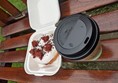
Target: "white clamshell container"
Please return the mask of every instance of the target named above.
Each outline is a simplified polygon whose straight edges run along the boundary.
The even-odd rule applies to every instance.
[[[49,54],[48,56],[44,56],[42,60],[36,58],[32,58],[34,57],[28,52],[33,48],[32,45],[32,41],[34,40],[38,40],[40,39],[42,35],[47,34],[53,34],[56,28],[55,24],[59,21],[60,17],[60,12],[58,0],[27,0],[28,10],[29,19],[30,25],[33,30],[35,30],[35,31],[31,36],[29,40],[28,47],[26,55],[24,67],[25,71],[27,74],[31,74],[37,76],[42,76],[46,75],[47,76],[51,76],[57,73],[61,65],[62,60],[61,59],[61,55],[59,55],[57,59],[51,64],[47,65],[46,64],[45,66],[46,62],[48,63],[55,55],[57,51],[54,47],[54,51]]]

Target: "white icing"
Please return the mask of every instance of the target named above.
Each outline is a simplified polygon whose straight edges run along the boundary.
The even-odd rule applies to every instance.
[[[57,51],[56,50],[54,46],[53,46],[51,51],[49,52],[43,51],[46,52],[43,57],[41,61],[39,58],[39,57],[34,58],[34,62],[35,61],[38,63],[43,65],[46,64],[53,59],[53,58],[56,54]],[[46,45],[45,44],[43,40],[41,40],[40,39],[41,37],[38,39],[36,40],[40,40],[40,43],[39,41],[39,46],[37,47],[35,47],[40,49],[40,47],[38,47],[41,45],[42,46]],[[48,38],[50,39],[48,40],[52,40],[53,38],[53,36]],[[46,36],[49,35],[50,36],[50,34],[46,34]],[[53,44],[53,41],[50,42]],[[43,35],[42,34],[42,36],[43,36]],[[46,41],[46,43],[47,43],[47,42]]]
[[[51,49],[53,50],[48,53],[44,54],[43,58],[42,59],[41,61],[38,57],[34,58],[35,61],[41,64],[45,64],[49,62],[56,54],[56,50],[55,49]]]

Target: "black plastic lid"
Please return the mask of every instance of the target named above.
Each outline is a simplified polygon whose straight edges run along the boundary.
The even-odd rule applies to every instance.
[[[83,14],[75,14],[77,15],[73,15],[66,18],[61,21],[57,26],[57,28],[54,34],[54,43],[57,50],[63,57],[70,59],[81,59],[87,56],[93,51],[97,44],[99,39],[99,30],[97,24],[92,20],[94,19],[91,19],[87,16]]]

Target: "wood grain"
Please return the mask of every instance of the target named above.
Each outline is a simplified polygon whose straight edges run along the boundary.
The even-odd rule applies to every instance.
[[[117,83],[118,79],[118,71],[106,70],[67,70],[69,69],[65,70],[61,69],[60,70],[56,75],[49,77],[38,77],[26,74],[23,68],[16,68],[4,67],[0,67],[0,79],[17,81],[20,83],[56,83],[54,82],[61,83]],[[70,15],[84,11],[91,9],[108,4],[116,2],[118,2],[118,0],[82,0],[69,0],[60,5],[62,6],[61,7],[62,15],[64,17]],[[114,31],[118,31],[118,10],[112,12],[99,15],[93,17],[97,22],[100,28],[101,33],[111,32]],[[102,42],[103,52],[101,56],[98,60],[99,61],[118,61],[118,50],[117,52],[118,46],[118,39],[114,39],[110,40],[103,40]],[[19,47],[26,46],[30,36],[31,36],[32,33],[25,35],[9,39],[5,41],[0,44],[0,49],[5,50]],[[26,50],[22,51],[14,51],[2,53],[0,53],[0,62],[23,62],[26,54]],[[23,19],[21,24],[20,26],[20,21],[18,22],[15,25],[10,25],[3,29],[3,35],[6,36],[19,32],[30,29],[27,18]],[[6,23],[8,20],[8,16],[3,13],[0,12],[0,20],[2,20],[1,24],[2,23]],[[5,16],[4,18],[1,16]],[[22,0],[25,1],[27,0]],[[17,25],[17,24],[18,23],[18,26]],[[21,26],[23,27],[20,27]],[[5,32],[6,31],[8,32]]]
[[[96,61],[118,61],[118,55],[117,57],[118,53],[118,49],[117,51],[118,47],[118,39],[114,39],[110,40],[105,40],[101,41],[102,45],[102,47],[103,51],[101,57]],[[0,56],[0,62],[24,62],[26,53],[26,50],[22,51],[17,51],[9,52],[1,53]],[[68,60],[63,59],[63,61],[66,61],[67,63]],[[25,45],[28,43],[23,44]],[[18,56],[13,56],[16,55]],[[80,62],[79,60],[78,62]]]
[[[5,25],[1,20],[0,23],[0,27],[4,26]]]
[[[103,51],[101,56],[98,61],[104,61],[102,60],[106,59],[106,61],[118,61],[118,39],[113,39],[111,40],[104,40],[101,42],[102,44]]]
[[[98,24],[100,29],[101,33],[106,33],[114,31],[118,31],[118,22],[117,24],[118,20],[118,10],[116,10],[116,11],[104,13],[104,14],[97,15],[92,17]],[[30,27],[28,18],[25,18],[17,22],[7,26],[2,29],[2,35],[5,36],[6,36],[17,33],[18,32],[20,32],[25,30],[32,29]],[[66,11],[65,12],[66,14]]]
[[[29,22],[28,18],[25,18],[21,20],[6,26],[2,29],[2,34],[3,36],[7,36],[11,34],[12,34],[23,31],[30,29]]]
[[[67,1],[62,4],[61,5],[61,9],[62,15],[63,17],[68,16],[71,14],[73,14],[81,12],[92,9],[102,6],[108,4],[116,2],[118,2],[118,0],[69,0]]]
[[[6,13],[0,8],[0,19],[3,23],[7,23],[9,19],[10,15]]]
[[[13,62],[24,62],[25,58],[26,52],[25,50],[22,50],[18,51],[14,51],[2,53],[0,53],[0,62],[8,62],[6,63]]]
[[[104,71],[100,70],[63,70],[61,69],[56,75],[49,77],[51,76],[47,77],[46,76],[44,77],[40,77],[29,75],[25,73],[23,68],[12,68],[6,67],[8,68],[2,68],[1,66],[0,71],[0,79],[9,80],[18,81],[16,82],[32,83],[56,83],[54,82],[59,83],[117,83],[118,79],[118,71],[102,70]]]
[[[9,39],[8,39],[0,44],[0,48],[1,50],[5,50],[19,47],[26,46],[27,46],[29,40],[29,36],[30,37],[32,33],[28,34],[26,34],[26,35],[13,38]]]
[[[99,15],[93,17],[93,19],[95,19],[97,22],[99,26],[100,30],[101,33],[103,33],[103,32],[112,32],[112,31],[118,31],[118,23],[117,22],[118,22],[118,10],[111,12]],[[13,25],[7,26],[7,27],[3,28],[3,31],[2,32],[4,33],[4,36],[5,34],[8,34],[8,32],[9,32],[9,34],[12,33],[15,31],[15,32],[18,32],[23,30],[27,30],[29,28],[28,26],[29,26],[29,24],[28,21],[27,21],[28,19],[26,18],[22,20],[22,22],[20,21],[17,23],[16,24],[12,24]],[[13,39],[9,39],[9,40],[7,40],[1,43],[0,47],[2,49],[5,50],[5,49],[8,49],[13,47],[17,47],[18,44],[21,44],[19,45],[20,47],[21,45],[23,46],[23,45],[28,45],[26,44],[29,41],[23,38],[26,38],[26,36],[23,36],[19,38],[19,37],[13,38]],[[20,41],[17,41],[17,39],[22,40],[23,39],[23,41],[26,40],[25,42],[20,43]],[[11,47],[8,45],[8,46],[5,46],[5,44],[7,45],[7,44],[10,44],[11,45]],[[29,38],[30,36],[27,36]],[[16,43],[16,42],[19,42],[19,43]],[[17,45],[15,45],[15,42]],[[14,26],[16,26],[14,27]],[[22,26],[20,27],[20,26]],[[15,27],[17,27],[15,28]],[[21,27],[23,27],[21,28]],[[108,20],[108,21],[107,21]],[[20,24],[21,24],[21,25]],[[20,25],[20,26],[19,25]],[[12,28],[11,27],[12,27]],[[20,28],[20,29],[19,28]],[[10,31],[10,32],[9,31]],[[14,42],[13,41],[14,41]],[[6,42],[7,42],[7,43]],[[13,42],[13,43],[12,43]]]
[[[17,8],[15,8],[12,4],[7,1],[9,0],[0,0],[0,5],[5,9],[11,14],[14,16],[18,15],[20,13]]]
[[[101,33],[107,33],[105,32],[109,33],[108,32],[118,31],[118,10],[115,11],[110,12],[106,12],[108,13],[98,15],[93,17],[94,20],[98,23],[100,30]]]

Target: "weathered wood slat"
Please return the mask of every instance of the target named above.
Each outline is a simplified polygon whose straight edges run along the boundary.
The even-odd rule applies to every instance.
[[[2,35],[5,36],[19,32],[30,29],[29,22],[28,18],[25,18],[21,20],[9,25],[4,27],[2,30]]]
[[[0,79],[8,80],[19,81],[17,82],[32,83],[56,83],[54,82],[59,83],[116,83],[118,80],[118,71],[102,70],[66,70],[60,69],[58,73],[56,75],[47,77],[45,77],[47,76],[43,77],[34,76],[26,74],[23,68],[12,68],[6,67],[8,68],[2,68],[1,66],[0,71]]]
[[[118,22],[117,24],[118,20],[118,10],[115,11],[106,13],[94,16],[91,18],[95,19],[99,26],[101,32],[107,33],[108,32],[117,31],[118,29],[117,25],[118,27]],[[17,33],[18,32],[20,32],[26,30],[31,29],[29,25],[29,21],[28,18],[25,18],[17,22],[7,26],[2,29],[2,35],[5,36],[6,36]]]
[[[102,43],[103,51],[103,52],[99,60],[99,61],[103,61],[105,59],[109,61],[114,61],[114,60],[118,61],[118,39],[114,39],[112,40],[104,40],[100,43]]]
[[[4,26],[5,25],[1,20],[0,23],[0,27]]]
[[[1,50],[5,50],[19,47],[26,46],[28,42],[29,38],[31,35],[31,33],[23,36],[21,36],[14,38],[9,39],[5,41],[0,44],[0,48]]]
[[[9,19],[10,15],[6,13],[0,8],[0,19],[3,23],[7,23]]]
[[[67,16],[71,14],[75,14],[76,13],[81,12],[92,9],[102,6],[108,4],[116,2],[118,2],[118,0],[69,0],[67,1],[62,4],[61,3],[61,8],[62,16]]]
[[[106,32],[117,31],[118,29],[118,22],[117,24],[118,20],[118,10],[116,10],[116,11],[108,13],[103,14],[96,16],[93,17],[97,22],[100,28],[101,33],[102,32]],[[17,23],[14,25],[15,24],[11,25],[12,26],[5,29],[7,30],[3,29],[5,31],[3,32],[9,31],[14,32],[12,31],[17,31],[17,33],[19,29],[17,29],[20,28],[21,25],[23,27],[25,27],[20,29],[20,31],[23,30],[30,28],[28,27],[29,25],[27,19],[28,18],[24,19],[23,18],[22,23]],[[17,37],[16,38],[4,41],[0,46],[1,49],[9,49],[9,44],[8,46],[4,46],[4,44],[7,45],[8,44],[13,41],[16,42],[20,42],[18,43],[17,44],[16,46],[13,42],[12,45],[15,45],[12,47],[17,47],[17,45],[20,46],[18,44],[26,45],[26,44],[28,41],[28,39],[25,43],[24,41],[25,44],[21,43],[19,43],[21,42],[16,40],[22,38],[21,40],[24,39],[24,36],[20,37],[21,38]],[[13,29],[14,26],[19,28],[14,28]],[[19,27],[19,25],[17,24],[21,24]],[[6,41],[7,43],[7,44],[5,43]],[[27,37],[29,38],[28,35]],[[108,20],[110,21],[107,21]]]
[[[101,56],[97,61],[118,61],[118,55],[117,57],[118,53],[118,50],[117,52],[118,46],[118,39],[114,39],[110,40],[104,40],[100,43],[102,43],[103,51],[102,55]],[[9,52],[1,53],[0,56],[0,62],[24,62],[26,53],[26,50],[21,50],[23,51],[17,51]],[[26,42],[25,46],[27,44]],[[18,56],[15,56],[16,55]]]
[[[21,22],[17,22],[17,23],[7,26],[8,27],[3,29],[2,33],[3,32],[3,35],[6,36],[20,31],[26,30],[26,28],[23,27],[26,27],[26,25],[28,24],[28,20],[27,21],[25,21],[25,23],[24,23],[24,20],[21,20]],[[80,1],[77,1],[77,0],[70,0],[70,1],[67,1],[61,4],[62,18],[64,13],[66,16],[68,15],[66,15],[67,11],[65,9],[71,8],[72,11],[74,12],[75,11],[75,13],[72,13],[72,14],[74,14],[82,11],[79,11],[79,9],[77,10],[77,12],[75,11],[75,8],[73,6],[78,6],[79,4],[78,4]],[[104,0],[104,4],[108,4],[108,3],[111,3],[117,1],[117,0],[108,0],[106,1]],[[87,4],[89,7],[91,4],[90,4],[91,0],[88,0],[88,1],[81,1],[81,4],[83,3],[83,4],[85,4],[85,2],[87,3],[88,2],[89,4]],[[100,3],[102,0],[97,1],[99,2],[99,4],[98,5],[100,5],[101,6],[101,4],[103,4],[103,3]],[[16,25],[22,25],[22,27],[17,28],[18,26],[16,27]],[[81,6],[82,6],[84,9],[85,7],[83,7],[83,5],[81,5],[80,7],[77,7],[81,9]],[[68,4],[74,4],[74,5],[68,5]],[[95,3],[96,1],[91,1]],[[10,28],[10,31],[8,31],[8,29]],[[30,29],[30,27],[27,28],[27,29]],[[92,7],[96,7],[92,5]],[[86,10],[88,9],[88,7],[86,7],[87,9]],[[12,29],[10,28],[12,26]],[[69,15],[71,15],[71,13]],[[26,20],[27,18],[25,18]],[[14,28],[13,26],[15,26]],[[5,31],[7,31],[7,33]],[[70,6],[70,7],[67,7]],[[26,0],[25,0],[26,1]],[[100,1],[100,2],[99,1]],[[97,4],[97,3],[96,4]],[[72,8],[71,7],[72,7]],[[90,8],[89,9],[90,9]],[[112,14],[111,14],[112,15]],[[24,23],[24,24],[23,24]],[[15,29],[16,28],[16,29]],[[24,29],[23,28],[24,28]],[[6,30],[7,29],[7,30]]]
[[[26,53],[26,51],[21,50],[19,51],[14,51],[10,52],[0,53],[0,62],[24,62],[25,57]]]
[[[113,39],[109,40],[103,40],[101,41],[102,49],[102,54],[99,58],[99,59],[96,60],[99,61],[118,61],[118,49],[117,51],[118,47],[118,39]],[[63,59],[65,60],[63,61],[71,61],[69,60]],[[88,61],[90,60],[86,60],[86,62]],[[78,62],[80,62],[79,60]],[[73,61],[72,60],[72,62],[73,62]],[[85,62],[85,61],[84,60],[84,62]]]
[[[19,14],[20,13],[17,8],[15,8],[12,4],[7,1],[9,0],[0,0],[0,5],[5,9],[11,14],[14,16]]]
[[[98,15],[93,17],[94,20],[98,23],[101,33],[110,32],[114,31],[118,31],[118,10],[115,11],[114,11],[107,13]]]

